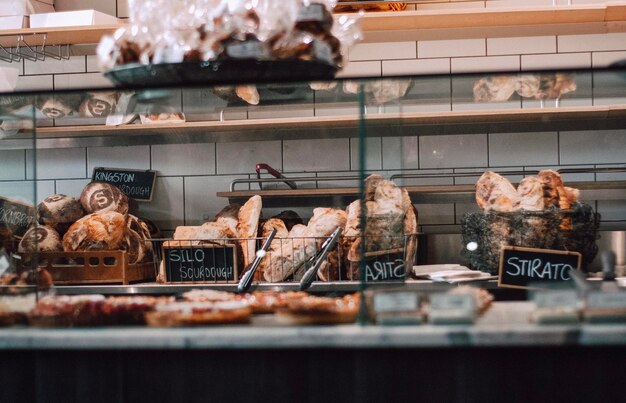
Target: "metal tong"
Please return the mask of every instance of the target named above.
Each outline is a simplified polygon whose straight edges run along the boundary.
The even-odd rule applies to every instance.
[[[300,282],[300,290],[305,290],[310,287],[317,277],[317,273],[321,265],[325,260],[329,252],[335,245],[342,231],[342,228],[337,228],[330,237],[325,240],[321,247],[319,252],[311,258],[305,263],[305,267],[308,267]]]
[[[284,179],[284,183],[288,185],[292,189],[297,189],[297,185],[295,182],[291,181],[275,169],[267,164],[263,163],[256,164],[256,169],[257,179],[261,179],[261,170],[264,170],[274,177],[278,179]],[[260,190],[262,188],[262,182],[258,182]]]
[[[245,272],[238,284],[237,290],[241,293],[248,291],[253,281],[254,275],[261,261],[264,257],[270,246],[277,232],[276,229],[273,229],[268,236],[259,251],[257,251],[256,256],[253,262],[246,267]]]

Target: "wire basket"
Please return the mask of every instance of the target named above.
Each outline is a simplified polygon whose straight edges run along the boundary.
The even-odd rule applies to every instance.
[[[191,240],[153,239],[156,263],[159,272],[158,281],[166,283],[237,283],[246,268],[254,259],[265,238],[228,239]],[[302,277],[320,251],[327,237],[295,237],[293,238],[274,238],[269,249],[263,257],[255,275],[255,281],[275,283],[300,281]],[[398,236],[381,236],[366,240],[364,260],[366,264],[365,281],[387,280],[400,280],[407,276],[415,260],[417,245],[417,233]],[[342,237],[328,254],[317,273],[317,281],[360,281],[359,265],[360,253],[360,237]]]
[[[533,248],[562,250],[579,252],[582,256],[582,268],[584,272],[597,254],[598,248],[595,242],[599,238],[598,231],[600,220],[600,215],[594,212],[591,206],[584,203],[576,203],[570,210],[563,210],[555,208],[543,211],[523,211],[508,213],[490,211],[486,212],[468,213],[463,216],[461,223],[462,238],[464,247],[463,254],[469,258],[472,268],[497,275],[501,248],[505,246],[513,246]],[[477,249],[471,250],[466,246],[473,242],[477,243]]]

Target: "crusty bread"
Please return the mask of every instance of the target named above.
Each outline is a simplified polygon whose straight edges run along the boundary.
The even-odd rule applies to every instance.
[[[112,211],[103,211],[85,216],[74,223],[68,230],[63,238],[63,251],[107,250],[114,250],[119,249],[127,229],[125,215]]]
[[[476,186],[476,200],[479,207],[485,211],[492,210],[500,212],[511,212],[519,210],[519,197],[516,190],[507,179],[491,171],[486,171],[478,180]]]
[[[553,170],[544,170],[539,172],[538,177],[543,186],[544,194],[544,204],[546,208],[554,206],[564,209],[569,209],[571,206],[561,177],[559,173]]]
[[[240,239],[239,241],[244,257],[244,268],[248,266],[255,258],[256,248],[256,239],[254,239],[257,235],[262,206],[262,200],[260,196],[256,195],[248,200],[241,208],[238,213],[237,235]]]
[[[520,204],[519,206],[521,210],[534,211],[542,211],[544,208],[544,192],[542,182],[537,177],[531,176],[523,179],[519,184],[517,189],[517,193],[520,199]]]
[[[274,256],[280,254],[284,239],[288,238],[289,233],[282,219],[270,218],[262,225],[262,237],[267,238],[273,229],[277,230],[274,240],[271,243],[268,252],[265,257],[261,262],[255,274],[255,279],[259,280],[263,277],[263,273],[267,268]]]

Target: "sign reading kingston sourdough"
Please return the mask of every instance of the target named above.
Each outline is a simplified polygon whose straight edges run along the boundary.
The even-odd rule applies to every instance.
[[[31,205],[6,198],[0,197],[0,225],[8,228],[12,231],[14,235],[21,236],[36,222],[36,213],[35,208]]]
[[[365,281],[369,282],[386,281],[403,281],[406,277],[406,273],[403,252],[398,252],[393,251],[389,252],[380,252],[366,253],[365,258]]]
[[[500,287],[519,288],[528,288],[530,284],[541,283],[570,281],[571,277],[569,273],[572,270],[580,270],[582,257],[580,253],[557,250],[539,249],[516,247],[503,247],[500,256],[499,277],[498,284]]]
[[[109,183],[116,186],[126,195],[140,201],[151,201],[156,177],[156,171],[150,170],[141,170],[121,169],[97,167],[93,170],[92,181]]]
[[[237,280],[238,276],[234,245],[213,245],[191,246],[181,246],[163,245],[163,254],[165,263],[166,277],[167,282],[233,282]]]

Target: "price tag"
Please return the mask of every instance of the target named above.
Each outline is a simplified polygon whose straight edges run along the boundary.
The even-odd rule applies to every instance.
[[[436,310],[468,310],[475,311],[475,302],[474,298],[470,295],[458,294],[434,294],[431,298],[431,309]]]
[[[473,323],[476,317],[476,311],[475,300],[471,295],[455,294],[435,294],[431,296],[431,305],[429,315],[430,322],[434,324],[469,324]]]
[[[533,294],[533,300],[536,304],[537,308],[572,308],[576,309],[578,304],[578,298],[576,290],[553,290],[551,291],[539,291]]]
[[[626,308],[626,292],[605,293],[601,292],[593,292],[588,294],[588,299],[587,304],[588,308]]]
[[[390,312],[399,312],[414,311],[418,310],[419,304],[419,299],[417,294],[409,292],[388,292],[386,293],[378,293],[374,295],[374,309],[377,313]]]

